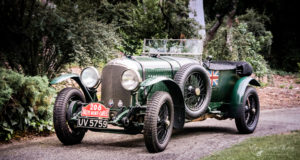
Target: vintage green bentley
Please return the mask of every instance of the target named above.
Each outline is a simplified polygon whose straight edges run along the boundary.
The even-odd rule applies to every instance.
[[[234,119],[239,133],[253,133],[258,123],[260,108],[258,95],[254,87],[260,85],[256,80],[250,77],[253,68],[245,62],[211,61],[211,59],[202,62],[200,40],[182,40],[144,40],[144,54],[140,56],[126,56],[115,59],[107,63],[100,74],[94,67],[88,67],[83,70],[80,75],[74,74],[65,74],[51,81],[52,86],[70,78],[77,82],[81,90],[74,88],[65,88],[58,94],[54,107],[54,125],[57,137],[63,144],[68,145],[80,143],[88,130],[92,131],[103,132],[133,134],[143,134],[146,147],[149,152],[160,152],[166,148],[170,139],[173,129],[182,129],[185,123],[213,118],[220,120],[229,118]],[[97,98],[97,87],[101,87],[101,100]]]

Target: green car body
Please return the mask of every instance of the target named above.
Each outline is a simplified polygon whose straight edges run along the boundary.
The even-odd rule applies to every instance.
[[[230,118],[241,119],[241,110],[245,105],[245,93],[247,93],[250,85],[259,86],[258,82],[248,75],[244,75],[238,74],[238,70],[235,63],[219,63],[209,62],[203,63],[191,58],[187,58],[168,56],[133,56],[115,59],[106,64],[102,71],[101,82],[101,99],[97,100],[97,88],[89,88],[84,85],[81,76],[74,74],[68,74],[58,77],[51,81],[51,85],[59,83],[70,78],[74,80],[78,83],[85,98],[85,102],[81,102],[75,101],[70,103],[67,112],[67,118],[69,125],[74,124],[75,128],[78,121],[81,117],[81,108],[95,102],[102,104],[109,109],[109,113],[108,124],[120,127],[125,129],[99,128],[85,128],[89,130],[101,132],[126,133],[131,134],[145,133],[145,117],[148,113],[147,109],[155,93],[160,92],[167,93],[172,99],[174,111],[174,124],[171,123],[173,128],[182,129],[187,122],[203,120],[207,118],[216,118],[220,120]],[[206,88],[211,91],[209,97],[207,105],[203,112],[195,117],[187,115],[187,103],[186,96],[175,75],[184,67],[198,66],[203,69],[203,74],[210,78],[208,83],[212,85]],[[139,85],[133,90],[129,91],[123,88],[121,84],[123,73],[128,70],[132,70],[137,74]],[[150,152],[158,152],[164,150],[165,144],[163,148],[157,149],[149,144],[145,137],[146,146]],[[193,88],[193,93],[197,95],[198,88]],[[63,141],[63,136],[58,136],[64,144],[70,144]],[[256,126],[255,127],[247,132],[253,132]],[[220,67],[214,67],[215,63]],[[199,90],[198,96],[201,95]]]
[[[142,78],[142,81],[137,91],[131,92],[130,103],[125,106],[129,111],[131,107],[142,106],[146,105],[147,100],[155,91],[166,91],[171,93],[169,94],[178,96],[178,105],[183,105],[182,108],[184,107],[183,97],[179,87],[174,80],[174,76],[181,66],[191,63],[200,64],[199,62],[193,59],[164,56],[157,58],[158,57],[138,56],[137,57],[114,59],[105,66],[125,66],[129,69],[136,69]],[[228,118],[234,118],[236,113],[237,108],[241,105],[243,96],[247,86],[252,85],[259,86],[259,83],[254,79],[248,76],[244,77],[239,77],[236,73],[235,69],[223,70],[219,70],[219,81],[218,85],[212,87],[212,92],[210,105],[208,106],[207,113],[217,113],[221,115],[227,114]],[[66,74],[52,80],[50,84],[53,85],[61,82],[70,78],[74,79],[80,85],[83,92],[88,99],[87,103],[92,102],[98,102],[96,92],[92,91],[85,87],[80,81],[79,75],[75,74]],[[228,107],[227,113],[220,111],[219,109],[224,106]],[[113,108],[117,111],[121,108],[120,107]],[[147,91],[151,86],[151,92]],[[104,74],[102,79],[106,78]],[[103,100],[99,101],[103,103]],[[150,93],[145,94],[146,92]]]

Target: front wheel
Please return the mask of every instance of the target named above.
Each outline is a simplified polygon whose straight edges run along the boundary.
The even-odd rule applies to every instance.
[[[74,128],[74,124],[68,121],[68,119],[67,112],[71,103],[75,101],[81,102],[85,102],[85,98],[79,90],[75,88],[64,88],[58,95],[55,102],[54,109],[54,113],[53,118],[55,131],[58,138],[63,144],[68,145],[76,144],[81,142],[85,134],[85,130],[83,129],[78,129]]]
[[[166,92],[159,91],[154,93],[150,100],[148,101],[144,123],[144,136],[145,144],[149,152],[150,152],[154,153],[163,151],[166,147],[167,146],[171,136],[174,122],[174,113],[173,102],[171,96]]]
[[[253,87],[247,87],[247,88],[244,95],[242,106],[238,108],[237,116],[235,119],[236,126],[239,132],[245,134],[254,132],[255,129],[258,123],[259,115],[260,111],[260,107],[258,95],[256,91]]]

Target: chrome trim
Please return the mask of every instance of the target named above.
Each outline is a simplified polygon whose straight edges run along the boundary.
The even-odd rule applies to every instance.
[[[107,65],[118,65],[124,67],[128,69],[130,69],[134,70],[138,72],[139,68],[137,65],[136,61],[130,60],[132,59],[124,58],[117,58],[119,59],[115,59],[109,62]]]

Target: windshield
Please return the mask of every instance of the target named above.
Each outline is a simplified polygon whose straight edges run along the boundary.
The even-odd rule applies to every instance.
[[[203,47],[202,40],[196,39],[145,39],[144,42],[143,50],[143,54],[150,55],[156,54],[161,55],[186,55],[201,56],[202,54]]]

